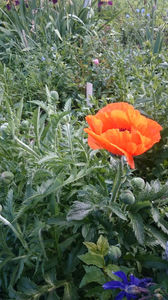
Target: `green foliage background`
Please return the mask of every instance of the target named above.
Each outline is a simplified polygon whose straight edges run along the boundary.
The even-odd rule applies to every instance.
[[[68,300],[83,299],[114,299],[116,291],[104,291],[101,285],[110,280],[116,279],[112,271],[122,270],[127,274],[133,273],[140,278],[152,276],[155,284],[151,294],[151,299],[156,299],[158,288],[163,300],[168,298],[168,283],[166,278],[168,263],[164,256],[168,234],[168,194],[167,175],[168,155],[167,142],[168,130],[167,126],[168,116],[167,98],[168,94],[167,25],[167,1],[149,1],[144,5],[142,1],[114,1],[112,7],[102,7],[101,12],[97,12],[97,2],[92,0],[92,6],[84,9],[82,1],[62,1],[54,6],[48,1],[29,1],[29,7],[21,0],[19,6],[7,12],[5,3],[0,3],[0,179],[0,298],[5,300],[10,299]],[[110,156],[108,152],[89,149],[84,131],[86,114],[94,114],[106,103],[125,101],[132,104],[144,114],[160,123],[163,127],[161,141],[145,154],[135,158],[136,169],[131,172],[124,160]],[[86,82],[93,82],[93,96],[88,104],[85,94]],[[95,58],[99,59],[99,66],[92,63]],[[144,7],[145,13],[140,12]]]

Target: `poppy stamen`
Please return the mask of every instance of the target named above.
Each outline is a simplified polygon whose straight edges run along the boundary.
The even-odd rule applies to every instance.
[[[130,130],[125,128],[119,128],[119,131],[129,131],[130,133]]]

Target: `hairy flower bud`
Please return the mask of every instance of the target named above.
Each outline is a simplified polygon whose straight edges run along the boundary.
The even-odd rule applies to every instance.
[[[121,252],[120,248],[119,248],[116,246],[110,246],[109,251],[108,253],[110,257],[112,260],[116,260],[120,258],[121,256]]]
[[[126,190],[120,194],[120,200],[126,204],[134,204],[135,202],[135,198],[133,194],[130,190]]]
[[[136,177],[132,179],[131,182],[132,186],[136,188],[141,190],[144,189],[145,185],[145,181],[141,178],[140,177]]]
[[[8,184],[13,180],[14,176],[14,174],[12,172],[8,171],[4,171],[1,175],[1,181],[2,179],[4,183]]]

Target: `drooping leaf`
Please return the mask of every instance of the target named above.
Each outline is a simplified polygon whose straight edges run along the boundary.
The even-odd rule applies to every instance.
[[[89,215],[89,214],[93,209],[93,205],[91,203],[87,203],[83,202],[75,201],[72,206],[69,212],[68,211],[67,219],[68,221],[77,220],[81,220],[85,218],[85,217]]]
[[[85,263],[88,265],[94,265],[100,268],[103,268],[105,264],[104,259],[104,257],[102,255],[94,253],[88,252],[88,253],[78,256],[79,258],[80,259]]]
[[[37,285],[32,281],[28,278],[26,277],[22,277],[19,283],[19,287],[22,292],[26,295],[30,296],[36,294],[38,291]]]
[[[110,207],[111,211],[121,219],[123,220],[127,220],[127,218],[124,213],[124,211],[123,213],[119,205],[115,203],[112,203]]]
[[[106,281],[105,277],[103,273],[100,269],[95,266],[89,266],[91,267],[85,266],[84,267],[86,273],[82,279],[82,280],[79,287],[81,288],[82,287],[92,282],[95,282],[102,285]]]

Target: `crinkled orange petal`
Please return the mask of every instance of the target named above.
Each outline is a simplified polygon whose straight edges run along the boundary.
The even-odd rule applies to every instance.
[[[101,113],[110,112],[114,110],[128,111],[129,110],[133,111],[134,110],[133,106],[125,102],[119,102],[117,103],[112,103],[107,105],[101,109],[99,111],[97,114]]]
[[[98,111],[94,116],[90,115],[86,117],[86,119],[90,127],[84,129],[89,135],[88,140],[89,146],[93,149],[106,149],[114,154],[125,155],[130,166],[133,168],[134,166],[133,156],[141,154],[150,149],[155,143],[159,142],[160,138],[160,132],[162,128],[158,123],[140,114],[140,112],[131,105],[127,103],[123,102],[107,104],[106,106]]]
[[[126,157],[128,163],[132,169],[135,169],[135,164],[133,158],[133,156],[127,153],[125,153],[125,157]]]
[[[103,149],[103,147],[97,144],[94,138],[92,138],[89,134],[88,139],[88,144],[90,147],[91,148],[95,150],[98,149]]]
[[[104,132],[108,130],[108,129],[112,129],[119,128],[118,125],[119,124],[120,124],[120,128],[129,130],[130,128],[130,122],[128,118],[126,113],[124,111],[118,110],[114,110],[110,112],[101,113],[97,114],[96,117],[97,119],[101,120],[102,124],[102,132]]]
[[[85,128],[84,131],[89,134],[89,135],[92,139],[92,144],[94,139],[94,144],[95,144],[101,148],[105,149],[114,154],[120,155],[124,155],[123,150],[119,148],[120,147],[111,143],[104,137],[102,136],[104,135],[96,135],[93,131],[88,128]]]
[[[87,128],[85,128],[84,131],[89,134],[88,142],[91,148],[94,149],[101,149],[101,148],[105,149],[114,154],[119,155],[125,155],[129,164],[131,168],[134,168],[134,163],[132,155],[124,150],[125,149],[121,149],[118,145],[113,144],[108,140],[105,138],[105,134],[103,134],[100,136],[95,134],[94,132]],[[131,148],[131,145],[130,146]]]
[[[128,153],[132,154],[136,151],[137,147],[136,141],[133,140],[130,132],[126,130],[127,131],[121,131],[118,129],[112,129],[108,130],[100,136],[102,137],[109,141],[112,144],[117,146],[121,149],[122,149]]]
[[[103,126],[102,121],[97,118],[95,117],[97,116],[88,115],[86,118],[86,120],[88,123],[91,129],[97,134],[101,134],[102,132],[102,128]]]

